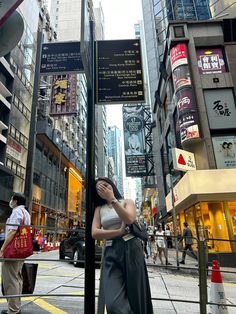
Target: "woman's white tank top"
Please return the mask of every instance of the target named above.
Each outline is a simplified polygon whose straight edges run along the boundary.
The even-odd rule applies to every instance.
[[[115,229],[119,229],[121,226],[122,221],[116,212],[112,205],[104,204],[100,209],[100,214],[101,224],[104,229],[110,230]]]

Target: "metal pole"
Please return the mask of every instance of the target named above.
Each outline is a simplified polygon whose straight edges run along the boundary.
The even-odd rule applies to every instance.
[[[95,313],[95,243],[92,237],[91,233],[91,229],[94,211],[93,192],[93,186],[95,178],[95,113],[94,82],[94,22],[90,20],[91,46],[91,88],[88,83],[88,98],[87,121],[87,144],[86,167],[86,225],[85,266],[85,295],[84,314],[91,314]]]
[[[207,298],[208,300],[207,293],[207,283],[206,264],[206,255],[204,241],[199,240],[198,244],[199,256],[199,286],[200,306],[200,313],[202,314],[206,314],[207,312]]]
[[[174,227],[175,244],[176,254],[176,259],[177,267],[179,270],[179,266],[178,249],[177,228],[176,214],[174,198],[173,183],[172,176],[170,173],[170,188],[171,192],[172,206],[173,221]]]

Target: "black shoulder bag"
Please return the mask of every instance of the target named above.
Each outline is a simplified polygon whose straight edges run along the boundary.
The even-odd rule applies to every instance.
[[[145,226],[136,220],[131,224],[129,226],[130,233],[139,238],[143,241],[147,241],[148,239],[148,234],[146,230]]]

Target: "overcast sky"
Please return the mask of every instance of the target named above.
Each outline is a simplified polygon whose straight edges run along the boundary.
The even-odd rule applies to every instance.
[[[135,34],[134,29],[134,24],[142,20],[142,5],[141,0],[93,0],[95,7],[98,7],[100,1],[102,6],[104,14],[104,23],[105,39],[133,39]],[[108,125],[117,125],[121,129],[123,125],[122,118],[122,105],[108,105],[107,108],[107,118]]]

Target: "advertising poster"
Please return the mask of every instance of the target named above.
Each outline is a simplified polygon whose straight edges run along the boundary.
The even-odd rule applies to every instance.
[[[71,168],[69,168],[68,185],[68,192],[67,207],[67,211],[70,212],[78,213],[81,209],[82,203],[82,178]]]
[[[174,86],[175,91],[178,91],[180,88],[188,86],[192,86],[191,85],[190,73],[188,65],[183,65],[174,69],[172,73],[173,80]]]
[[[196,107],[191,88],[184,88],[186,89],[182,89],[176,93],[176,99],[178,114],[179,125],[180,131],[181,143],[185,142],[186,140],[195,139],[200,137],[198,119],[198,115],[196,111]]]
[[[123,114],[124,136],[125,159],[126,165],[126,176],[142,176],[146,175],[146,161],[145,150],[144,127],[144,121],[143,106],[137,105],[123,105]]]
[[[198,49],[196,50],[197,58],[199,73],[201,74],[205,74],[222,73],[226,72],[225,64],[224,59],[223,53],[221,48],[208,48],[206,49]]]
[[[74,114],[77,112],[76,99],[76,84],[77,78],[76,80],[76,75],[63,75],[59,76],[54,76],[53,79],[51,95],[51,102],[50,115],[63,115]]]
[[[211,129],[223,129],[236,128],[236,110],[235,101],[234,97],[233,90],[229,88],[230,89],[220,89],[208,90],[204,90],[204,95],[207,111],[208,118]]]
[[[231,135],[233,136],[212,137],[212,141],[214,150],[217,167],[218,169],[227,168],[236,168],[236,136]]]
[[[187,52],[186,45],[183,43],[182,43],[175,45],[170,51],[170,59],[172,71],[174,71],[174,69],[181,65],[185,65],[188,64],[187,56]]]

